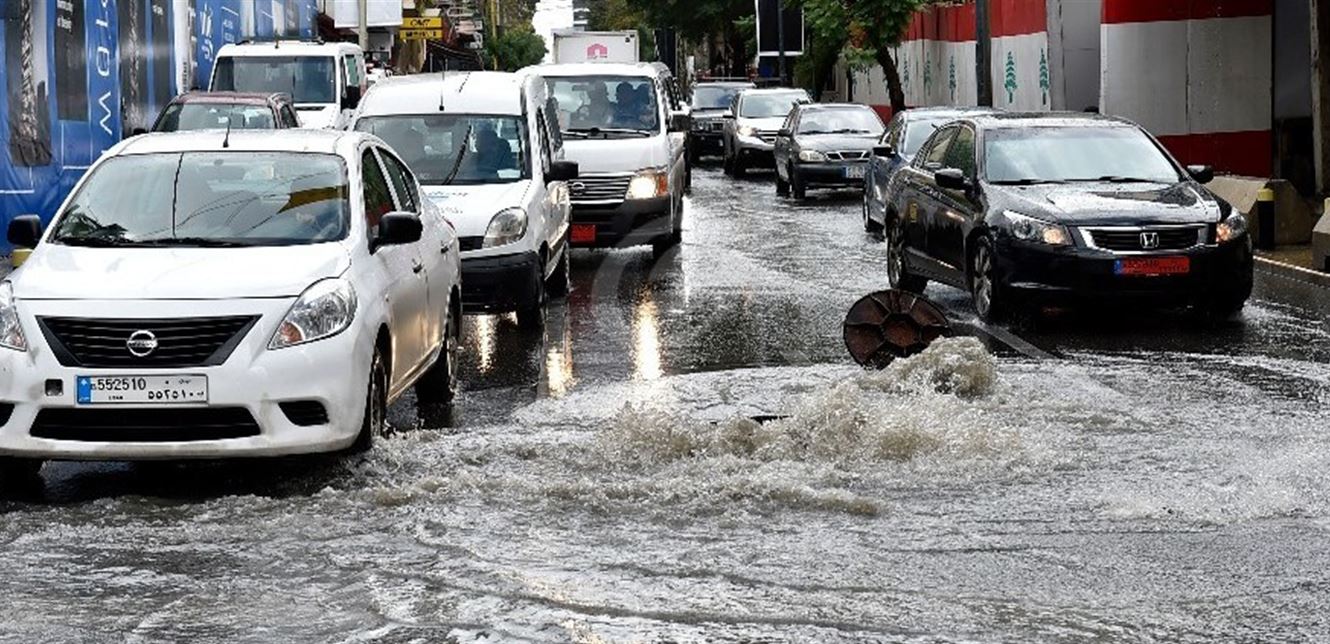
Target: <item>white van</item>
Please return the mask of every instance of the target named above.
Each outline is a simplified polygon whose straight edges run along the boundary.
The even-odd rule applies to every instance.
[[[563,160],[563,149],[544,83],[539,78],[499,72],[459,72],[390,77],[375,84],[365,97],[350,127],[374,134],[389,144],[415,173],[426,196],[439,207],[456,228],[461,247],[463,308],[466,313],[499,313],[516,311],[523,327],[541,324],[546,299],[568,293],[568,247],[570,206],[567,182],[577,177],[577,165]]]
[[[665,73],[653,64],[581,63],[536,66],[522,71],[545,77],[556,104],[556,110],[567,156],[581,166],[578,179],[570,184],[573,207],[571,241],[574,246],[606,247],[650,244],[658,257],[681,240],[684,192],[687,182],[686,141],[689,125],[687,113],[675,108]]]
[[[218,52],[209,85],[210,91],[232,91],[252,93],[287,93],[293,97],[301,127],[345,129],[368,84],[363,50],[354,43],[312,41],[276,40],[261,42],[248,41],[224,45]]]

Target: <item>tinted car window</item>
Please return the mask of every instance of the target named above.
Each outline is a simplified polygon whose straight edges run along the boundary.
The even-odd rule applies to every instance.
[[[276,127],[271,109],[263,105],[208,103],[173,103],[165,109],[153,128],[154,132],[167,132],[210,129],[272,129]]]
[[[769,94],[758,94],[741,97],[739,116],[747,118],[762,118],[785,117],[795,105],[808,100],[807,94],[801,92],[784,92]]]
[[[695,109],[728,109],[734,97],[745,88],[741,87],[711,86],[702,85],[695,88],[691,103]]]
[[[902,153],[909,157],[917,153],[926,141],[943,125],[952,119],[920,119],[910,121],[906,127]]]
[[[335,58],[327,56],[230,57],[217,59],[214,75],[213,91],[233,91],[269,94],[274,93],[289,93],[295,103],[335,103]]]
[[[945,167],[960,169],[968,176],[974,177],[976,171],[975,154],[975,132],[968,127],[960,127],[957,132],[942,162]]]
[[[288,128],[298,128],[299,124],[298,119],[289,105],[284,105],[281,109],[281,114],[283,121]]]
[[[345,169],[339,157],[320,154],[232,152],[146,154],[113,158],[96,167],[60,217],[52,238],[55,242],[76,245],[296,245],[344,239],[348,229],[348,186]]]
[[[593,128],[627,130],[630,137],[660,130],[659,108],[655,80],[645,77],[588,76],[584,77],[552,77],[547,80],[550,90],[557,102],[556,112],[560,126],[565,134],[581,134]]]
[[[1045,181],[1091,181],[1113,178],[1137,179],[1165,183],[1176,183],[1181,177],[1176,168],[1147,135],[1136,127],[1039,127],[994,129],[986,132],[984,145],[986,178],[993,182],[1036,180]]]
[[[924,166],[934,165],[941,166],[944,160],[948,145],[955,134],[955,128],[949,128],[939,132],[926,146],[921,152],[920,163]]]
[[[393,211],[395,206],[387,182],[372,150],[367,150],[362,154],[364,204],[366,223],[371,231],[376,229],[383,215]]]
[[[410,175],[396,158],[384,150],[380,150],[379,154],[389,179],[398,198],[401,210],[418,214],[417,200],[414,191],[414,187]]]
[[[373,133],[388,143],[424,185],[508,183],[530,178],[525,124],[520,117],[458,114],[434,114],[375,117],[358,120],[356,130]]]

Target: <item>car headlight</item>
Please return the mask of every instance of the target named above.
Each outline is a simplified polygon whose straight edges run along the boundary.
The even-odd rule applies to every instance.
[[[1055,246],[1071,245],[1071,239],[1067,229],[1063,226],[1011,211],[1005,211],[1004,216],[1008,220],[1010,233],[1016,238],[1025,241],[1037,242]]]
[[[757,136],[757,131],[754,127],[748,126],[742,126],[738,128],[738,132],[740,136],[749,137],[753,137]]]
[[[827,156],[822,152],[815,150],[803,150],[799,152],[799,160],[803,162],[819,163],[827,161]]]
[[[526,212],[520,208],[513,207],[502,210],[492,218],[487,228],[482,244],[482,248],[489,248],[506,245],[518,241],[527,233],[528,218]]]
[[[340,278],[329,278],[315,283],[303,292],[282,321],[270,342],[269,349],[278,349],[302,344],[334,336],[350,326],[357,308],[357,301],[355,291],[349,282]]]
[[[1240,212],[1234,211],[1216,227],[1216,238],[1219,243],[1225,243],[1239,239],[1248,232],[1248,223],[1246,217]]]
[[[663,196],[669,194],[668,174],[660,170],[646,170],[638,173],[630,182],[627,194],[627,199],[645,199]]]
[[[26,351],[27,347],[26,339],[20,323],[14,299],[11,282],[0,283],[0,347],[6,348],[18,351]]]

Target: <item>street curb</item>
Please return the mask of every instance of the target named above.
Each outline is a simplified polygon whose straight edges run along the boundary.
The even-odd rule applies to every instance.
[[[1330,288],[1330,273],[1322,273],[1303,267],[1267,258],[1257,255],[1255,258],[1257,271],[1289,279],[1321,288]]]

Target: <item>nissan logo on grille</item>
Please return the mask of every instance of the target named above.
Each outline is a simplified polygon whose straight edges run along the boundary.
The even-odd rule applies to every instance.
[[[1140,239],[1141,247],[1148,250],[1159,248],[1160,242],[1160,237],[1158,232],[1141,232]]]
[[[136,357],[146,357],[154,352],[158,347],[158,340],[153,332],[146,330],[139,330],[132,333],[126,341],[126,345],[129,352]]]

